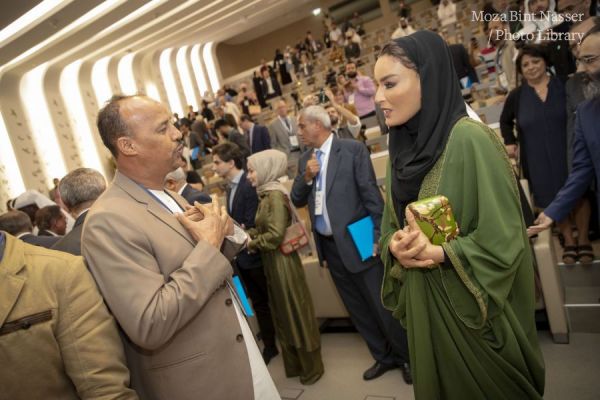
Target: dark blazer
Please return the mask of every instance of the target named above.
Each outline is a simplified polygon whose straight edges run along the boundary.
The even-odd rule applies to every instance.
[[[337,128],[337,129],[335,133],[337,138],[342,139],[355,139],[350,130],[345,126]]]
[[[555,221],[564,220],[587,190],[595,177],[597,187],[600,176],[600,134],[598,127],[600,123],[600,97],[583,103],[578,107],[575,125],[575,136],[573,150],[573,161],[571,171],[566,182],[552,202],[543,212]],[[600,210],[600,192],[596,186],[597,205]]]
[[[187,200],[192,206],[196,201],[202,204],[211,203],[212,201],[210,196],[194,188],[190,184],[186,184],[183,191],[182,190],[181,196]]]
[[[449,47],[458,79],[462,79],[467,75],[473,83],[480,82],[474,68],[469,61],[469,56],[467,51],[463,44],[453,44],[449,46]]]
[[[280,85],[277,79],[272,75],[270,76],[273,88],[274,91],[276,96],[281,96],[282,93]],[[263,77],[260,81],[261,89],[261,91],[265,99],[269,96],[268,90],[268,86],[267,82]]]
[[[245,159],[252,153],[249,146],[247,137],[243,135],[238,131],[236,129],[232,129],[228,134],[227,139],[228,141],[238,145]]]
[[[567,157],[569,170],[571,167],[573,156],[573,145],[575,134],[575,128],[576,110],[578,106],[586,100],[583,92],[585,73],[581,72],[575,74],[565,83],[566,95],[567,119]]]
[[[39,230],[38,235],[39,236],[56,236],[56,235],[47,230]]]
[[[241,177],[234,195],[231,208],[229,207],[230,201],[230,191],[227,192],[227,210],[234,221],[248,229],[255,227],[255,220],[258,204],[258,198],[256,190],[247,179],[247,174],[245,171]],[[260,253],[249,254],[246,250],[242,250],[238,255],[236,259],[237,266],[242,269],[248,269],[262,267]]]
[[[267,127],[258,124],[254,124],[253,127],[252,134],[251,153],[253,154],[261,151],[266,150],[271,148],[271,142],[269,132]],[[250,138],[250,133],[248,133],[248,138]]]
[[[37,236],[31,233],[28,234],[24,235],[20,238],[23,242],[42,247],[46,248],[51,249],[56,242],[62,238],[58,236]]]
[[[334,238],[341,258],[348,271],[355,273],[363,271],[379,262],[379,258],[369,258],[365,262],[361,261],[358,251],[347,229],[348,225],[370,215],[374,223],[375,242],[379,241],[381,220],[383,211],[383,199],[377,185],[375,176],[368,150],[364,144],[356,140],[340,139],[334,137],[329,158],[327,170],[325,200]],[[307,150],[299,159],[298,174],[294,181],[291,193],[292,203],[298,207],[308,206],[319,257],[321,264],[323,259],[319,236],[314,229],[314,204],[315,184],[309,185],[304,182],[304,175],[307,161],[311,158],[312,150]]]
[[[51,247],[53,250],[57,250],[76,255],[81,255],[81,237],[83,226],[84,221],[88,211],[86,211],[78,216],[72,229],[70,232],[61,238]]]

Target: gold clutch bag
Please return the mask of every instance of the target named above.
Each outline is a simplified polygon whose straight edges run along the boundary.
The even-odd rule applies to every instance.
[[[417,223],[421,230],[428,238],[433,245],[440,245],[449,241],[457,236],[459,232],[458,226],[454,217],[451,206],[448,199],[445,196],[439,195],[411,203],[407,206],[413,214]]]

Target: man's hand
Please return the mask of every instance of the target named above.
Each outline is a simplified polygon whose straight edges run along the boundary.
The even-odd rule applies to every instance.
[[[220,209],[216,201],[209,207],[196,202],[195,207],[202,213],[203,217],[200,221],[195,221],[184,213],[176,214],[176,218],[188,231],[197,242],[201,240],[206,241],[218,249],[220,249],[225,236],[230,218],[225,211],[224,207]]]
[[[426,268],[434,264],[444,262],[444,253],[442,247],[430,243],[428,239],[418,226],[414,217],[411,211],[407,209],[406,214],[408,225],[402,230],[397,231],[393,236],[389,246],[390,251],[403,267],[408,268]]]
[[[335,100],[335,96],[334,95],[329,87],[325,87],[324,91],[325,96],[329,99],[329,101],[333,107],[337,108],[338,105]]]
[[[516,158],[517,152],[517,145],[515,144],[510,144],[505,146],[508,154],[509,158]]]
[[[527,233],[529,237],[536,235],[541,232],[551,227],[553,223],[553,219],[549,217],[542,212],[534,222],[535,224],[527,228]]]
[[[201,221],[204,217],[204,213],[203,215],[202,211],[196,206],[201,204],[197,202],[194,202],[194,206],[188,205],[185,206],[185,210],[184,215],[189,218],[193,221],[196,222]]]
[[[379,253],[379,247],[378,243],[374,243],[373,247],[373,251],[372,256],[374,257],[378,257]]]
[[[312,152],[311,158],[307,161],[306,168],[304,176],[305,182],[307,183],[313,180],[315,176],[319,173],[320,169],[320,166],[316,156],[315,152]]]

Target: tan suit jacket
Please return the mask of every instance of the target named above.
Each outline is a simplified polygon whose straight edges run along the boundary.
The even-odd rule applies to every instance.
[[[73,400],[78,399],[129,400],[138,398],[133,390],[129,389],[129,372],[126,367],[123,349],[114,320],[110,315],[82,258],[28,244],[6,234],[6,246],[0,266],[0,399],[15,400],[50,399]]]
[[[230,262],[219,250],[203,241],[196,243],[185,229],[165,207],[146,190],[124,175],[117,171],[115,179],[103,195],[94,203],[85,220],[82,239],[82,252],[110,309],[126,335],[125,349],[134,387],[142,399],[178,400],[197,399],[232,400],[253,399],[253,386],[247,351],[226,281],[233,274]],[[185,200],[172,191],[168,193],[183,207]]]
[[[281,151],[285,153],[289,156],[291,149],[291,145],[289,137],[291,134],[297,137],[298,131],[298,127],[295,118],[288,116],[291,128],[291,133],[284,124],[279,117],[275,118],[268,127],[268,130],[271,137],[271,148]]]

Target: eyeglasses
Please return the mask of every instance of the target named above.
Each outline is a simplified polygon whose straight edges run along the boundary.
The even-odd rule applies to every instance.
[[[600,58],[600,55],[585,55],[587,56],[578,57],[577,60],[580,63],[585,65],[589,65],[593,63]]]

